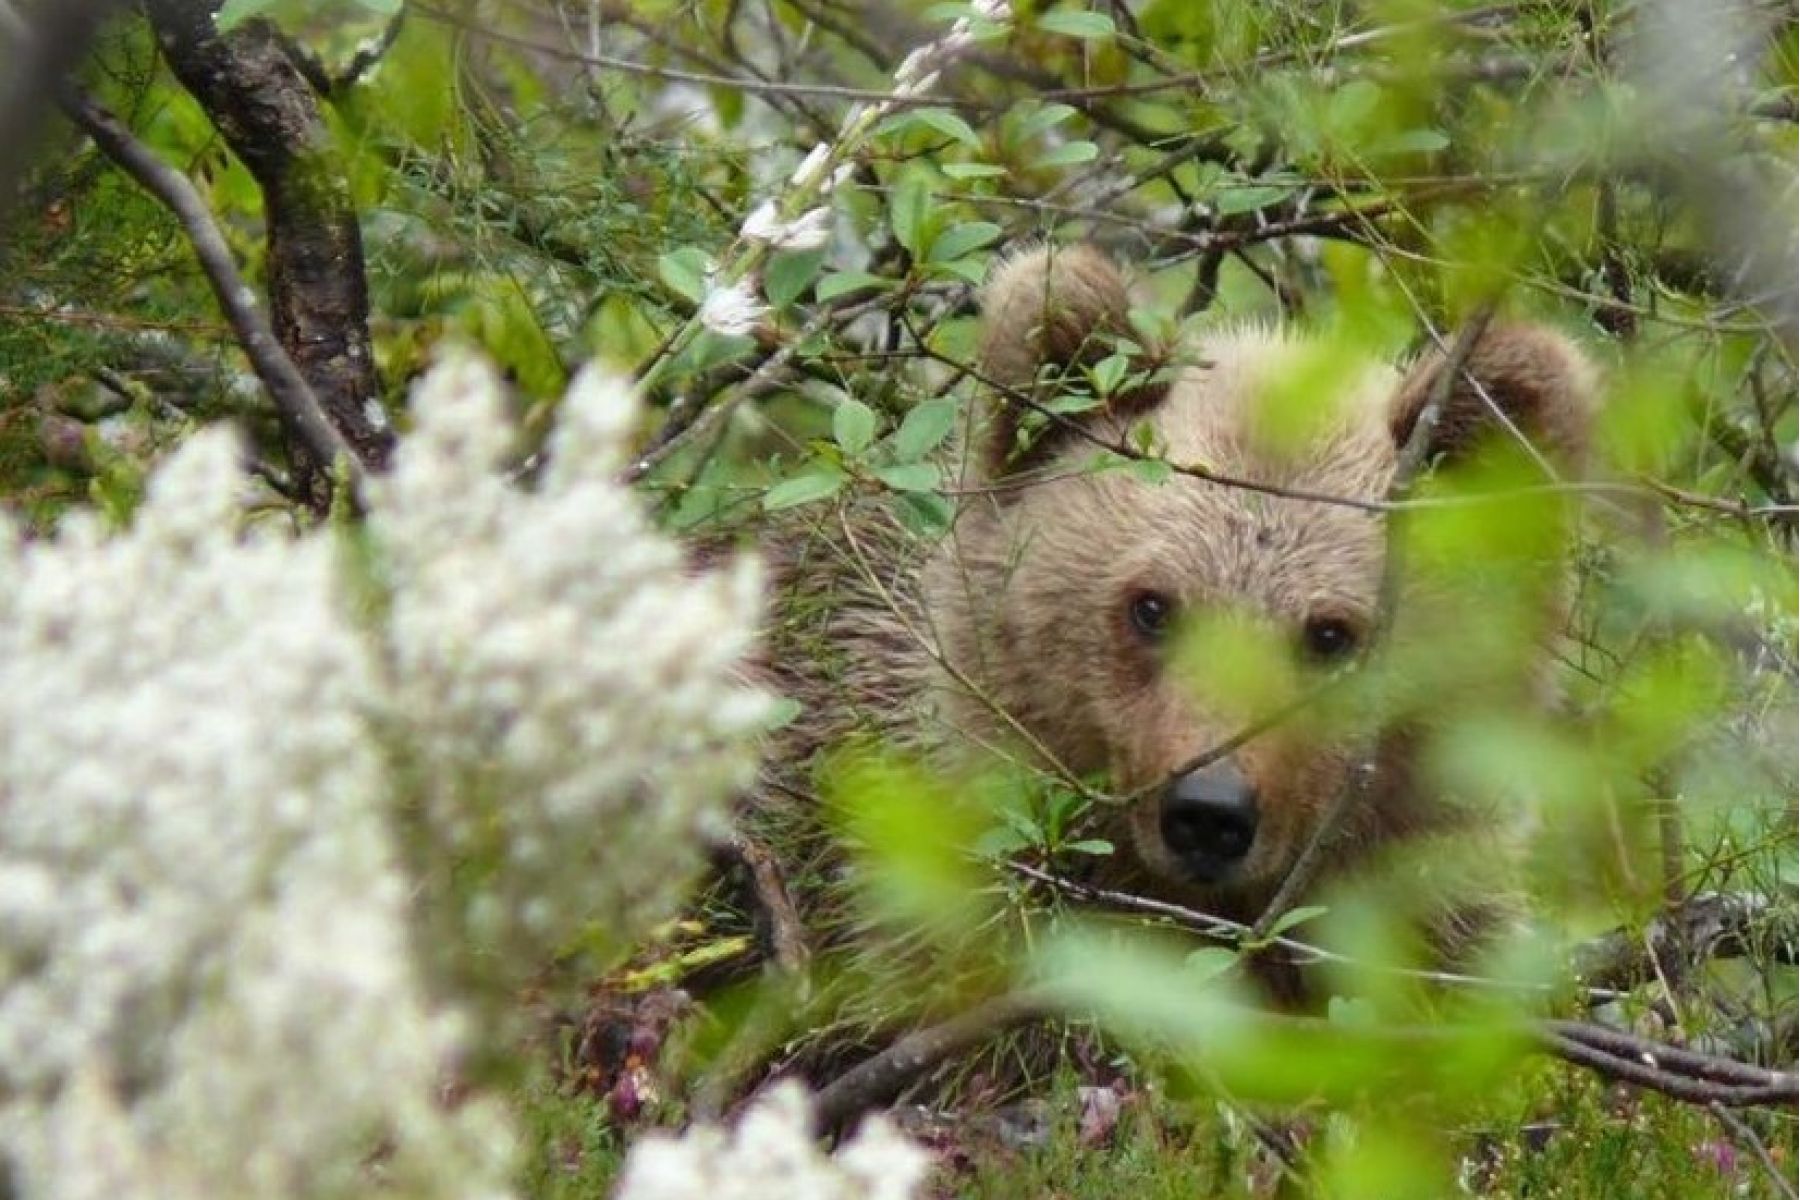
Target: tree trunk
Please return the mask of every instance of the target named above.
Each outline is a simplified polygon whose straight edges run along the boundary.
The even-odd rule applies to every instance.
[[[359,224],[347,183],[312,89],[271,24],[256,19],[222,36],[213,23],[219,0],[147,0],[146,9],[163,52],[174,74],[197,100],[259,184],[264,198],[270,307],[274,332],[314,391],[326,415],[367,468],[380,470],[391,452],[394,437],[382,409],[368,326],[368,294]],[[314,497],[328,486],[315,457],[289,436],[296,477]]]

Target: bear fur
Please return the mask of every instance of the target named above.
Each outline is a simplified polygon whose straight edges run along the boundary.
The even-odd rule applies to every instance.
[[[815,755],[863,733],[952,765],[975,766],[998,755],[1077,779],[1100,778],[1128,802],[1110,815],[1114,853],[1104,883],[1248,922],[1262,914],[1338,792],[1357,787],[1325,852],[1312,894],[1372,872],[1397,849],[1447,838],[1498,861],[1508,838],[1498,814],[1447,802],[1422,784],[1416,721],[1355,737],[1302,720],[1280,723],[1236,747],[1229,760],[1255,792],[1259,817],[1249,851],[1225,879],[1196,880],[1169,844],[1161,808],[1166,784],[1198,755],[1241,732],[1242,717],[1189,678],[1176,680],[1134,623],[1134,601],[1150,594],[1186,611],[1225,611],[1298,640],[1329,624],[1333,637],[1371,643],[1391,636],[1382,619],[1392,540],[1385,500],[1422,413],[1438,402],[1426,449],[1433,464],[1458,464],[1485,441],[1529,440],[1534,458],[1565,477],[1581,471],[1597,400],[1595,372],[1570,340],[1542,326],[1494,322],[1466,346],[1456,378],[1445,379],[1445,351],[1436,348],[1405,368],[1371,361],[1333,375],[1330,413],[1297,444],[1272,445],[1259,428],[1259,397],[1309,349],[1307,339],[1267,327],[1216,331],[1183,348],[1145,347],[1131,324],[1128,279],[1101,250],[1037,246],[1001,262],[984,288],[980,376],[986,413],[965,440],[962,496],[952,531],[934,546],[905,532],[875,504],[825,512],[806,536],[781,538],[772,549],[781,589],[766,660],[770,683],[804,705],[772,751],[771,789],[801,796]],[[1498,876],[1474,893],[1431,901],[1420,919],[1439,960],[1462,962],[1511,908]],[[1083,368],[1112,353],[1125,337],[1154,365],[1086,413],[1046,421],[1044,408]],[[1126,469],[1088,470],[1108,446],[1135,446],[1143,428],[1168,463],[1201,465],[1212,480],[1180,472],[1158,482]],[[1541,607],[1545,640],[1560,620],[1559,587],[1547,585]],[[1402,589],[1392,635],[1430,606]],[[1269,986],[1293,1000],[1300,986],[1290,977]]]

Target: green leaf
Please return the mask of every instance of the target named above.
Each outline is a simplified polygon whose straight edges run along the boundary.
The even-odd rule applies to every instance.
[[[914,172],[902,180],[890,195],[889,209],[890,223],[896,238],[916,259],[922,258],[929,244],[931,205],[927,180],[923,174]]]
[[[1059,415],[1077,415],[1096,410],[1102,403],[1099,397],[1079,392],[1065,392],[1053,397],[1043,406],[1048,412]]]
[[[276,6],[281,0],[225,0],[215,14],[214,23],[218,32],[222,34],[228,33],[245,22],[265,14]]]
[[[970,179],[1002,177],[1008,173],[1007,169],[996,164],[952,162],[943,164],[941,169],[946,176],[953,179]]]
[[[945,263],[954,261],[998,238],[1003,231],[999,225],[989,222],[976,221],[957,224],[945,230],[933,241],[928,260],[935,263]]]
[[[1109,396],[1116,392],[1120,383],[1125,379],[1130,367],[1130,360],[1125,354],[1114,353],[1095,364],[1088,372],[1097,392],[1102,396]]]
[[[1172,466],[1162,459],[1134,459],[1128,463],[1125,469],[1129,474],[1155,486],[1161,486],[1172,476]]]
[[[764,727],[765,731],[772,732],[785,727],[793,722],[803,711],[803,706],[799,701],[791,697],[777,697],[772,706]]]
[[[1082,839],[1065,845],[1063,849],[1071,852],[1097,856],[1111,855],[1114,851],[1113,843],[1104,839]]]
[[[1187,955],[1184,961],[1184,975],[1192,981],[1203,982],[1219,977],[1237,965],[1239,958],[1237,952],[1221,946],[1209,946],[1200,948]]]
[[[1225,186],[1214,204],[1215,211],[1222,216],[1234,215],[1258,210],[1282,201],[1295,193],[1295,185],[1272,185]]]
[[[705,277],[711,264],[707,255],[696,246],[683,246],[665,253],[658,261],[659,273],[664,283],[680,295],[697,305],[704,300],[706,289]]]
[[[859,456],[873,442],[877,421],[874,411],[865,404],[853,398],[845,398],[838,403],[833,415],[833,438],[848,456]]]
[[[939,485],[941,477],[937,465],[929,463],[903,463],[877,468],[873,473],[883,483],[896,491],[909,492],[925,492],[934,489]]]
[[[1038,27],[1043,30],[1085,40],[1108,38],[1117,32],[1111,17],[1101,13],[1086,11],[1057,11],[1043,14],[1038,21]]]
[[[1329,911],[1326,906],[1299,906],[1286,911],[1271,925],[1267,936],[1272,939],[1292,929]]]
[[[1397,133],[1380,141],[1375,149],[1382,154],[1419,154],[1434,153],[1445,149],[1449,144],[1449,137],[1441,131],[1433,128],[1416,128]]]
[[[799,298],[817,275],[823,263],[827,251],[821,250],[779,252],[771,256],[764,272],[764,290],[769,301],[776,309],[785,308]]]
[[[1018,130],[1020,138],[1028,138],[1045,132],[1076,114],[1077,110],[1072,106],[1062,103],[1045,104],[1020,120]]]
[[[911,120],[924,125],[942,134],[972,147],[979,148],[981,143],[979,136],[966,120],[947,109],[928,107],[914,110],[910,113]]]
[[[964,280],[973,286],[979,287],[985,280],[987,275],[986,263],[981,258],[965,257],[954,261],[930,264],[931,274],[947,275]]]
[[[932,491],[900,492],[896,498],[896,513],[903,525],[916,536],[929,539],[939,537],[949,529],[955,512],[947,497]]]
[[[842,489],[847,477],[835,468],[825,467],[782,482],[770,488],[763,496],[764,511],[777,511],[829,498]]]
[[[848,271],[829,274],[820,280],[815,288],[815,298],[820,303],[825,303],[844,295],[868,289],[884,289],[891,286],[892,280],[863,271]]]
[[[919,460],[939,446],[953,429],[957,416],[957,405],[953,400],[942,398],[921,402],[908,411],[899,428],[891,439],[891,447],[896,461],[903,463]]]
[[[1040,168],[1071,166],[1091,161],[1099,155],[1099,147],[1091,141],[1082,140],[1069,142],[1055,147],[1036,160],[1034,165]]]

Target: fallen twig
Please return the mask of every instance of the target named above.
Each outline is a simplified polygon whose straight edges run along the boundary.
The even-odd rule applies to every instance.
[[[973,1048],[1010,1029],[1055,1015],[1058,1008],[1044,994],[1028,992],[1004,995],[940,1023],[906,1035],[885,1050],[844,1073],[819,1093],[816,1112],[822,1131],[832,1133],[842,1129],[863,1113],[886,1103],[930,1069],[953,1056]]]

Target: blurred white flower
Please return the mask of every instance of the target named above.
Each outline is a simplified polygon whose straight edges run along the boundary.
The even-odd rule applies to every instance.
[[[361,716],[378,694],[366,643],[342,616],[337,549],[328,537],[239,536],[233,498],[241,484],[234,438],[216,429],[197,434],[159,471],[129,533],[105,538],[91,521],[72,521],[56,539],[0,550],[0,1145],[21,1197],[146,1194],[305,1197],[339,1194],[376,1147],[387,1147],[386,1171],[418,1196],[482,1197],[504,1190],[506,1154],[482,1107],[447,1113],[434,1100],[458,1037],[447,1010],[427,997],[408,946],[408,882],[398,873],[383,813],[383,769]]]
[[[400,731],[410,798],[403,847],[428,898],[423,911],[446,922],[423,940],[434,959],[454,977],[511,966],[519,975],[540,965],[586,926],[619,941],[666,914],[699,861],[702,826],[722,820],[723,800],[750,781],[767,701],[734,682],[759,621],[759,574],[749,560],[710,575],[690,572],[680,545],[655,533],[632,493],[615,483],[637,407],[627,386],[595,369],[581,373],[566,396],[538,490],[523,492],[493,468],[504,458],[508,426],[499,413],[500,383],[488,366],[466,358],[436,369],[414,397],[415,434],[397,449],[391,471],[370,488],[368,527],[389,599],[384,635],[383,721]],[[460,901],[434,863],[457,861],[484,881],[476,896]]]
[[[730,1133],[711,1126],[695,1126],[678,1138],[656,1133],[645,1135],[630,1151],[615,1194],[615,1200],[760,1200],[773,1196],[804,1197],[808,1200],[913,1200],[920,1192],[930,1167],[930,1156],[881,1117],[868,1119],[834,1157],[821,1150],[811,1133],[810,1101],[800,1084],[789,1080],[775,1085],[752,1103]]]
[[[767,307],[758,300],[747,280],[729,286],[712,288],[704,298],[699,315],[702,325],[715,332],[729,336],[747,335],[753,332],[767,312]]]
[[[467,1019],[469,1001],[510,988],[589,923],[624,940],[670,909],[698,858],[697,835],[751,773],[766,701],[737,682],[759,609],[754,566],[696,575],[615,480],[637,409],[621,382],[584,372],[566,399],[542,484],[527,491],[506,478],[511,431],[499,382],[487,368],[460,359],[432,371],[416,398],[417,427],[369,493],[367,524],[347,540],[328,527],[297,537],[240,526],[238,447],[223,430],[198,433],[157,472],[129,531],[109,535],[92,516],[74,516],[52,538],[25,544],[0,522],[0,1154],[17,1197],[246,1196],[308,1200],[382,1190],[415,1198],[503,1196],[510,1176],[508,1124],[479,1095],[452,1106],[441,1100],[448,1070],[492,1024]]]

